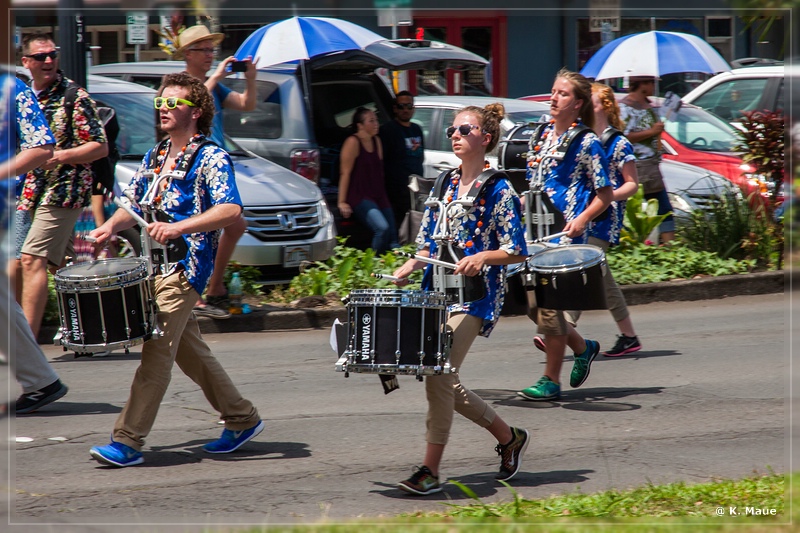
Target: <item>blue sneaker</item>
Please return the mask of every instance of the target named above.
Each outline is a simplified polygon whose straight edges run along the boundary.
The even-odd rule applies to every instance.
[[[220,438],[203,446],[202,449],[209,453],[229,453],[234,451],[262,432],[265,426],[262,420],[257,425],[249,429],[238,431],[233,431],[228,429],[224,429]]]
[[[598,355],[600,350],[600,346],[598,342],[593,340],[585,339],[586,347],[585,351],[581,355],[574,354],[574,362],[570,377],[570,386],[573,388],[578,388],[585,382],[589,375],[591,365],[593,361]]]
[[[143,463],[143,454],[128,446],[121,443],[112,441],[109,445],[103,446],[95,446],[90,449],[90,455],[99,462],[108,465],[119,467],[124,467],[136,465]]]

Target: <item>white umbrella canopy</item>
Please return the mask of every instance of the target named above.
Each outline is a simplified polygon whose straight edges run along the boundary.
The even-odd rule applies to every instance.
[[[386,38],[351,22],[333,18],[317,17],[293,17],[267,25],[253,32],[237,50],[235,56],[240,60],[250,56],[258,59],[256,67],[261,68],[288,62],[305,60],[331,53],[349,50],[362,50],[369,45]]]
[[[652,31],[619,37],[601,48],[591,57],[581,71],[584,76],[598,80],[636,76],[648,76],[657,77],[672,73],[699,72],[712,74],[730,70],[730,66],[712,46],[697,36],[677,32]]]

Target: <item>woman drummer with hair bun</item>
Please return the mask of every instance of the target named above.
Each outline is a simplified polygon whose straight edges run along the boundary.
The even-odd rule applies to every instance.
[[[487,429],[498,442],[495,449],[501,457],[501,464],[496,479],[504,481],[512,478],[519,472],[522,456],[529,443],[528,430],[511,427],[481,398],[461,384],[458,373],[473,341],[479,335],[488,337],[500,314],[504,298],[506,265],[522,262],[527,255],[519,198],[504,175],[484,173],[486,153],[495,147],[500,137],[500,122],[506,113],[502,104],[494,103],[483,108],[471,106],[459,110],[446,132],[452,143],[452,149],[461,161],[461,167],[450,172],[442,186],[440,198],[448,217],[448,238],[460,251],[454,274],[470,277],[481,276],[484,290],[481,299],[449,305],[447,327],[452,330],[453,338],[449,361],[456,372],[426,377],[425,383],[428,406],[425,456],[422,464],[409,479],[399,483],[398,488],[413,494],[426,495],[441,491],[439,466],[450,433],[454,410],[478,425]],[[434,240],[434,232],[440,217],[439,209],[427,207],[416,242],[419,257],[435,257],[444,239]],[[433,266],[413,257],[395,271],[396,284],[402,286],[408,283],[407,277],[415,270],[428,267],[423,283],[423,290],[432,290],[430,279]],[[457,200],[472,196],[470,192],[480,183],[484,184],[474,203],[466,206],[452,203]]]

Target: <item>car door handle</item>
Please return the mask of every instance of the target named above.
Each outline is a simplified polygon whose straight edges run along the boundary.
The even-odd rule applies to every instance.
[[[432,166],[433,168],[439,171],[450,170],[454,169],[455,167],[447,163],[442,162],[444,163],[434,164]]]

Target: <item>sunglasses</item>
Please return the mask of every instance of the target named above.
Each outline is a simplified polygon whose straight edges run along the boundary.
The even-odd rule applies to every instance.
[[[54,60],[58,57],[58,53],[57,49],[52,51],[26,55],[24,57],[30,58],[35,60],[39,62],[44,62],[48,57]]]
[[[454,134],[457,130],[462,137],[469,135],[472,130],[476,129],[480,129],[480,126],[465,123],[457,127],[453,126],[448,127],[445,131],[447,138],[450,139]]]
[[[414,109],[414,104],[410,103],[406,104],[395,104],[395,107],[399,109],[403,109],[410,110]]]
[[[191,107],[195,107],[195,104],[187,100],[181,98],[173,97],[154,97],[154,106],[157,110],[162,108],[162,106],[166,103],[167,110],[171,110],[176,108],[178,104],[184,104]]]

